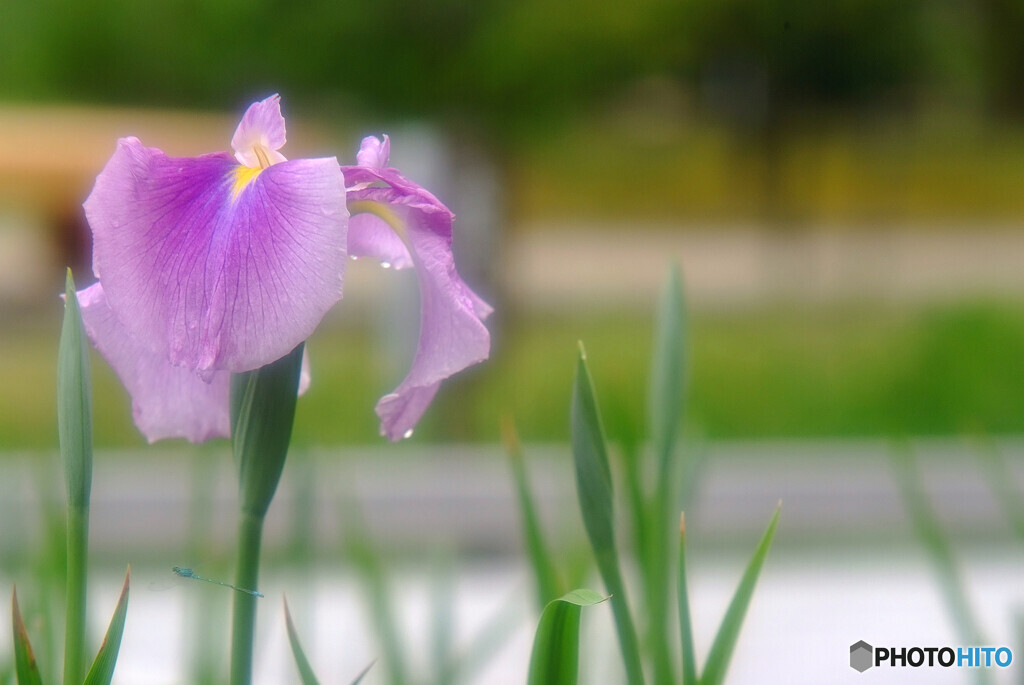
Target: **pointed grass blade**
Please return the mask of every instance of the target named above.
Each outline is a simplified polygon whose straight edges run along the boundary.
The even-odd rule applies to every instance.
[[[406,656],[407,652],[399,628],[394,605],[395,593],[391,591],[384,559],[367,534],[369,529],[358,506],[350,498],[345,507],[346,533],[345,547],[349,558],[364,584],[364,596],[368,598],[371,617],[380,642],[391,683],[396,684],[411,682]]]
[[[299,671],[301,680],[303,685],[320,685],[300,643],[288,605],[285,598],[284,607],[289,643]],[[350,685],[358,685],[371,669],[376,661],[372,661],[357,676]]]
[[[130,567],[126,573],[122,590],[106,634],[90,670],[83,685],[109,685],[112,679],[117,660],[125,624],[130,582]]]
[[[685,393],[684,324],[684,309],[681,276],[678,264],[672,264],[661,298],[656,326],[651,372],[649,410],[651,436],[663,474],[672,454],[682,413]]]
[[[374,660],[363,669],[351,683],[350,685],[358,685],[362,681],[372,668],[376,661]]]
[[[284,601],[284,609],[286,620],[286,625],[289,642],[303,685],[320,685],[318,681],[300,643],[286,599]]]
[[[28,634],[21,615],[15,587],[12,596],[12,615],[15,661],[15,670],[18,685],[42,685],[42,680],[38,669],[38,665],[29,641]]]
[[[781,509],[781,501],[775,511],[766,530],[745,571],[723,619],[710,650],[704,672],[701,677],[701,685],[720,685],[724,680],[736,643],[760,573],[772,543]]]
[[[653,661],[655,682],[670,682],[675,680],[668,626],[670,602],[663,601],[671,594],[673,531],[673,521],[680,492],[680,469],[676,457],[676,446],[685,395],[684,312],[680,271],[677,264],[671,264],[661,297],[656,321],[649,388],[648,415],[657,476],[653,497],[647,508],[644,536],[636,536],[645,542],[641,552],[645,563],[642,577],[647,609],[646,641]]]
[[[556,569],[542,532],[532,492],[530,488],[520,441],[514,423],[510,417],[502,421],[502,439],[511,469],[519,501],[525,540],[535,580],[539,608],[543,609],[546,604],[559,595],[561,586]]]
[[[689,604],[686,571],[686,542],[685,515],[681,512],[680,517],[678,542],[679,546],[677,590],[678,616],[680,629],[682,664],[682,685],[697,685],[696,661],[691,614]]]
[[[630,614],[614,536],[613,488],[604,432],[583,345],[580,342],[576,377],[574,385],[571,408],[571,439],[577,483],[577,492],[584,524],[601,575],[611,599],[614,620],[630,685],[638,685],[644,682],[636,631]]]
[[[966,585],[952,546],[941,522],[930,504],[921,473],[916,465],[914,455],[906,444],[893,448],[892,456],[896,479],[906,508],[916,534],[925,550],[937,575],[948,610],[964,644],[985,644],[985,639],[967,593]]]
[[[1024,541],[1024,499],[1006,460],[1000,449],[996,446],[990,438],[976,439],[976,452],[988,481],[989,487],[1014,533],[1020,540]]]
[[[607,598],[592,590],[576,589],[549,603],[542,613],[535,636],[527,685],[575,685],[578,677],[579,628],[581,608],[601,602]]]
[[[522,603],[521,597],[513,595],[499,610],[490,616],[487,620],[470,638],[463,648],[446,663],[436,679],[436,682],[451,685],[478,682],[478,673],[491,663],[494,656],[506,645],[518,626]]]
[[[66,277],[65,307],[58,353],[58,434],[65,474],[69,507],[76,508],[88,507],[91,488],[92,464],[92,424],[91,381],[88,352],[80,308],[71,271],[69,268]]]
[[[66,278],[65,307],[58,353],[57,404],[58,434],[66,485],[67,499],[67,566],[65,604],[64,683],[74,685],[80,682],[85,672],[86,656],[85,646],[89,507],[92,477],[92,408],[89,358],[80,308],[71,271],[67,270]]]

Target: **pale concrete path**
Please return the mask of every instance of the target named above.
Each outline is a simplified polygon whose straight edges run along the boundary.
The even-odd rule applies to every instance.
[[[268,522],[267,544],[280,549],[299,527],[328,549],[341,543],[355,497],[372,538],[387,546],[407,551],[442,547],[494,556],[522,553],[520,514],[509,468],[500,448],[493,446],[431,446],[411,445],[325,448],[289,462]],[[726,441],[688,446],[683,455],[704,457],[694,496],[687,506],[687,523],[695,543],[744,547],[759,536],[779,500],[783,501],[787,544],[858,547],[882,544],[909,544],[914,539],[893,475],[891,444],[883,440]],[[120,549],[150,557],[161,549],[182,553],[197,522],[213,546],[232,545],[237,507],[236,487],[230,455],[226,451],[153,448],[154,453],[100,452],[96,457],[91,518],[95,551]],[[935,506],[951,534],[985,543],[1009,534],[1004,513],[1000,510],[976,447],[960,440],[912,440]],[[62,485],[58,477],[44,482],[33,471],[41,455],[7,456],[0,485],[0,553],[28,549],[41,538],[40,483],[48,482],[58,503]],[[526,446],[531,480],[540,513],[551,535],[564,535],[572,528],[583,539],[568,445]],[[1024,440],[1018,437],[996,440],[1017,488],[1024,488]],[[211,488],[204,503],[196,488],[198,482]]]
[[[819,302],[850,300],[909,302],[937,302],[976,297],[1024,298],[1024,226],[873,228],[781,232],[729,227],[700,229],[665,226],[552,226],[531,226],[506,239],[500,265],[502,290],[523,307],[565,307],[591,301],[620,306],[649,305],[658,292],[668,263],[674,260],[682,264],[689,303],[698,307],[748,306],[772,301]]]

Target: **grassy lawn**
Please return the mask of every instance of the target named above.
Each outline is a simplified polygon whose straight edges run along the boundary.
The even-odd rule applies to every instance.
[[[1024,432],[1024,305],[992,302],[909,310],[866,306],[796,308],[717,314],[698,312],[691,320],[691,363],[689,417],[702,433],[713,438],[929,435],[953,435],[976,430],[995,433]],[[610,433],[643,425],[651,331],[649,315],[642,313],[551,318],[508,317],[498,322],[493,359],[446,384],[417,431],[418,441],[497,441],[501,416],[513,416],[525,441],[566,441],[569,393],[577,339],[585,343]],[[405,361],[390,363],[366,328],[319,330],[309,344],[314,376],[309,394],[300,401],[294,437],[297,445],[377,442],[377,423],[372,408],[377,399],[394,385]],[[5,334],[0,342],[0,370],[6,386],[0,396],[0,445],[6,450],[55,448],[57,442],[54,413],[56,321],[53,326]],[[128,398],[104,362],[94,357],[95,441],[101,446],[131,446],[143,444],[131,423]]]

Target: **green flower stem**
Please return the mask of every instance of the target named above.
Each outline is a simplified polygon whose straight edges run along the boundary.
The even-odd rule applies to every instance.
[[[264,520],[279,482],[287,455],[294,418],[304,345],[300,344],[288,355],[257,370],[232,375],[231,383],[232,447],[239,469],[240,518],[235,586],[242,588],[258,589],[260,550]],[[235,593],[233,614],[230,685],[251,685],[257,597],[243,593]]]
[[[250,685],[252,678],[252,668],[257,605],[257,597],[246,593],[234,593],[230,684],[235,685]],[[264,516],[251,512],[243,512],[239,525],[237,566],[235,582],[236,587],[251,588],[258,588],[259,565]]]
[[[77,685],[82,682],[85,675],[86,602],[89,514],[89,506],[69,506],[67,514],[67,567],[64,681],[65,685]]]
[[[88,533],[92,470],[92,421],[91,384],[88,351],[72,274],[69,268],[66,277],[65,309],[58,354],[57,397],[58,431],[67,495],[67,556],[64,679],[64,685],[80,685],[85,675],[86,600],[87,590]]]

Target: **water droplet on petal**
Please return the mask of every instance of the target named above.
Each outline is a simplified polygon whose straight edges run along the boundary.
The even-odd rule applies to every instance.
[[[359,258],[358,256],[354,255],[350,255],[350,259],[353,261],[357,261]]]
[[[385,269],[390,269],[392,265],[391,264],[390,262],[381,262],[381,267]]]
[[[413,429],[409,428],[403,435],[403,439],[407,439],[411,437],[413,434]]]

